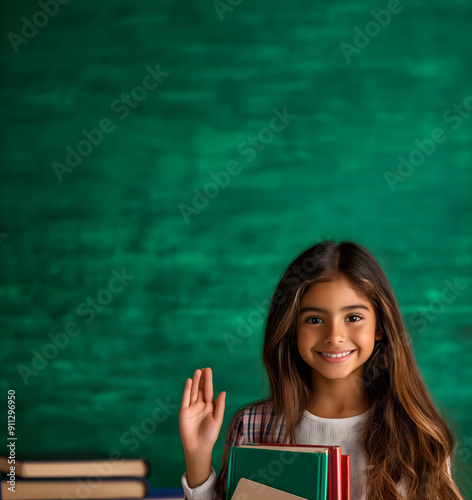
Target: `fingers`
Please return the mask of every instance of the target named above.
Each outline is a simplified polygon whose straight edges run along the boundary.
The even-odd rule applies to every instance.
[[[219,394],[215,403],[214,420],[222,424],[224,414],[225,404],[226,392],[224,391]]]
[[[202,374],[202,370],[198,369],[195,372],[191,388],[190,395],[190,404],[192,404],[196,402],[198,398],[199,387],[200,385],[200,381]]]
[[[192,379],[188,378],[185,385],[181,403],[181,408],[186,408],[189,406],[190,400],[190,392],[192,384]]]
[[[212,373],[211,368],[196,369],[193,379],[187,379],[184,389],[181,405],[182,408],[186,408],[192,404],[200,400],[206,402],[213,402],[214,400],[213,392]]]
[[[207,367],[209,368],[203,369],[205,370],[204,379],[204,401],[207,402],[213,402],[213,392],[212,373],[211,368]]]
[[[198,393],[198,384],[200,376],[200,370],[196,370],[194,376],[193,380],[190,378],[187,379],[185,385],[181,403],[181,408],[186,408],[193,402],[197,399]]]

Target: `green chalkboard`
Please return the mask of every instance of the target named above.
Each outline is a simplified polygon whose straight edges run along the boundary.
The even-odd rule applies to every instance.
[[[178,487],[185,467],[177,417],[185,381],[199,367],[212,366],[215,392],[227,391],[224,428],[238,407],[267,395],[260,348],[265,306],[286,266],[302,250],[327,237],[361,243],[376,256],[390,280],[411,335],[415,356],[429,389],[455,426],[463,460],[471,464],[472,452],[465,441],[472,428],[472,281],[472,60],[472,5],[469,0],[373,2],[191,1],[18,0],[0,3],[1,43],[0,117],[1,165],[0,193],[1,341],[0,427],[6,429],[7,390],[17,391],[17,451],[94,450],[146,457],[152,462],[151,484]],[[226,333],[237,333],[253,311],[260,311],[260,321],[241,342],[228,346]],[[464,286],[451,303],[440,303],[441,292],[450,282]],[[212,464],[219,471],[224,438],[220,433]]]

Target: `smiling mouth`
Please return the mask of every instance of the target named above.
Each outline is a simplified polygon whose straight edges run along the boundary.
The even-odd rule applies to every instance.
[[[318,354],[325,358],[336,359],[342,359],[350,356],[355,350],[351,350],[349,351],[345,351],[338,353],[333,352],[317,351]]]

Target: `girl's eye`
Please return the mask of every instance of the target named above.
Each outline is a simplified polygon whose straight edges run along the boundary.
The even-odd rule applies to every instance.
[[[352,315],[351,315],[347,318],[360,318],[357,320],[352,322],[357,322],[361,320],[362,318],[362,317],[356,314]]]
[[[318,325],[324,321],[318,316],[310,316],[305,320],[312,325]],[[347,317],[348,323],[357,323],[363,318],[357,314],[356,314],[352,314]],[[313,322],[311,321],[309,320],[313,320]]]
[[[318,323],[312,323],[308,320],[314,319],[312,320],[321,320],[321,318],[312,316],[309,317],[305,320],[309,323],[314,324],[320,324]]]

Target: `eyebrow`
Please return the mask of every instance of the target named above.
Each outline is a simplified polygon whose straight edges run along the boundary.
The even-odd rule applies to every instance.
[[[319,308],[311,306],[309,307],[304,307],[304,308],[300,310],[300,315],[301,314],[307,311],[312,311],[324,313],[329,313],[329,311]],[[370,309],[364,305],[359,304],[357,305],[352,305],[346,306],[341,309],[341,311],[356,309],[364,309],[368,311]]]

